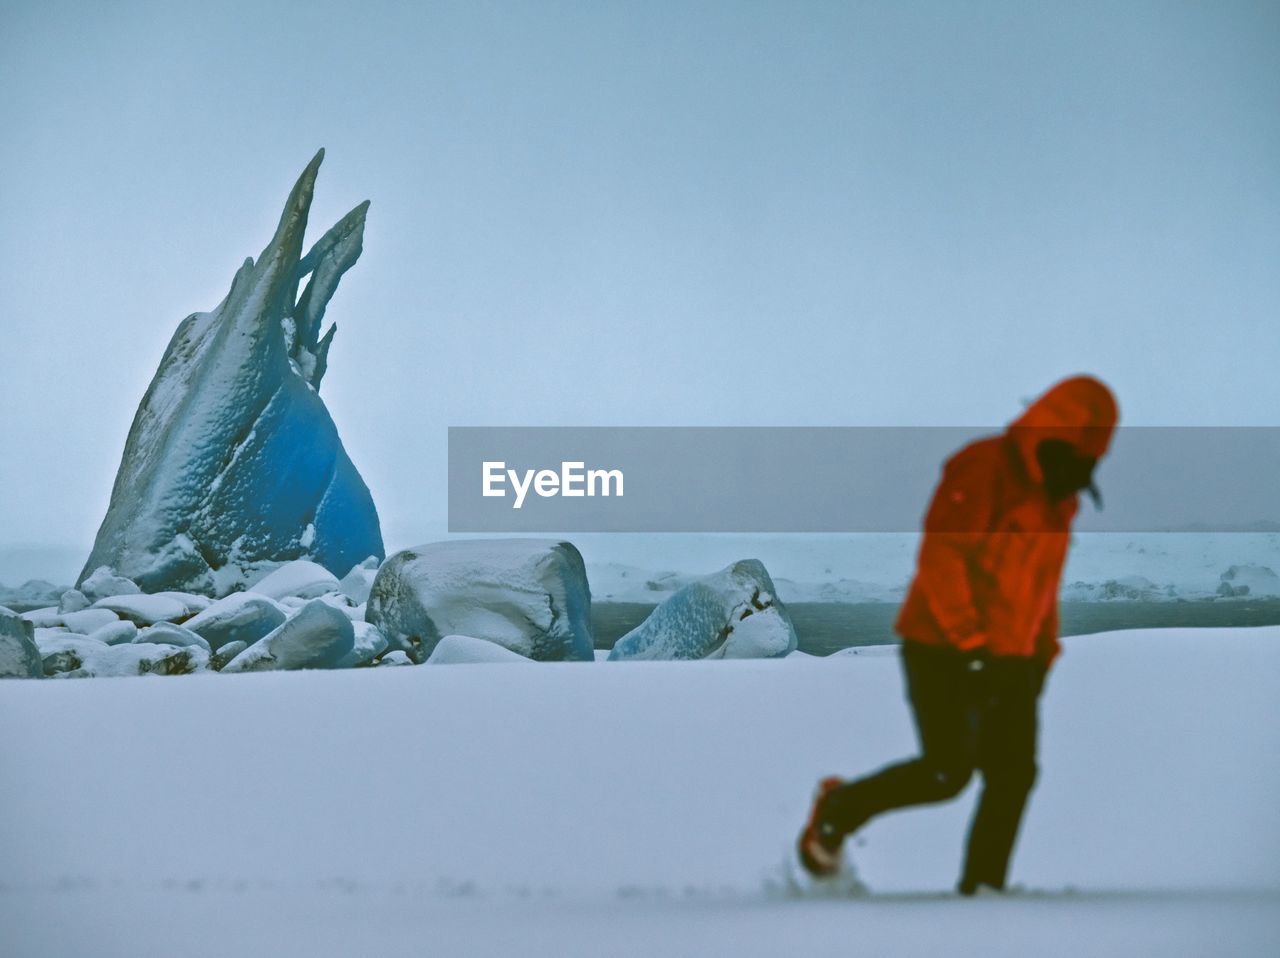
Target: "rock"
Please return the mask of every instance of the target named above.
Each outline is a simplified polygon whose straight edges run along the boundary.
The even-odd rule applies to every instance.
[[[383,655],[377,664],[380,667],[389,667],[406,666],[415,664],[408,654],[400,650],[394,650]]]
[[[43,674],[43,657],[34,640],[35,633],[33,624],[5,606],[0,608],[0,678],[40,678]]]
[[[82,660],[73,650],[61,650],[44,656],[42,662],[42,675],[50,677],[80,669],[82,665]]]
[[[89,608],[91,603],[83,593],[75,589],[63,591],[58,606],[59,613],[77,612]]]
[[[377,514],[370,493],[347,454],[319,392],[335,327],[320,335],[326,308],[342,276],[360,257],[367,202],[350,211],[303,256],[303,240],[322,151],[308,165],[290,195],[275,234],[256,263],[250,258],[238,271],[225,300],[212,312],[193,314],[179,324],[135,416],[106,513],[81,578],[103,565],[133,578],[147,593],[169,589],[221,596],[245,586],[264,571],[303,556],[341,574],[369,555],[384,555]],[[310,279],[300,296],[297,289],[307,275]]]
[[[154,594],[161,597],[181,603],[185,609],[184,618],[192,616],[208,608],[213,600],[206,596],[180,591],[165,590]]]
[[[215,671],[221,671],[225,666],[229,662],[248,647],[248,643],[242,640],[235,640],[222,645],[210,658],[210,668]]]
[[[84,610],[66,613],[61,616],[61,624],[71,632],[88,635],[100,628],[110,625],[119,621],[119,616],[113,611],[103,608],[92,608]]]
[[[220,650],[229,644],[241,641],[250,646],[285,622],[286,616],[284,611],[273,599],[250,592],[238,592],[215,601],[207,608],[184,622],[184,626],[204,638],[213,650]]]
[[[345,595],[356,605],[362,605],[367,602],[373,582],[376,576],[380,563],[377,557],[371,556],[360,564],[353,567],[339,582],[339,589]]]
[[[163,594],[133,594],[106,597],[95,601],[92,608],[96,610],[109,610],[118,617],[126,619],[140,626],[150,625],[162,621],[175,621],[185,619],[189,616],[188,607],[183,601]]]
[[[180,625],[163,621],[139,630],[132,642],[140,644],[146,643],[184,647],[197,647],[206,652],[212,651],[209,643],[198,634]]]
[[[208,670],[209,654],[206,650],[196,647],[173,647],[161,645],[150,646],[142,644],[135,644],[124,648],[145,650],[138,660],[138,674],[171,675],[183,675]]]
[[[406,651],[414,661],[424,661],[444,635],[457,634],[488,640],[529,658],[545,661],[593,660],[593,642],[590,624],[590,592],[582,557],[572,543],[531,539],[467,540],[430,544],[397,553],[381,566],[371,589],[364,617],[383,631],[392,647]]]
[[[797,638],[788,613],[776,596],[773,582],[763,564],[756,560],[742,560],[714,574],[688,584],[659,605],[642,624],[618,640],[610,654],[609,661],[653,659],[754,658],[785,656],[796,649]]]
[[[82,578],[79,584],[79,589],[91,602],[103,597],[136,594],[142,591],[132,579],[119,575],[110,566],[97,566],[91,575]]]
[[[436,665],[485,663],[528,663],[532,660],[487,640],[466,636],[451,635],[441,638],[425,664]]]
[[[58,627],[63,625],[63,617],[56,607],[45,607],[31,610],[20,614],[22,618],[31,623],[33,627],[37,629]]]
[[[72,634],[51,634],[37,635],[37,642],[43,655],[46,674],[60,678],[115,677],[152,674],[159,675],[187,674],[208,668],[208,653],[197,647],[179,648],[168,645],[144,644],[105,645],[90,638]]]
[[[325,568],[313,562],[305,560],[295,560],[282,565],[248,587],[248,591],[267,596],[278,601],[287,598],[312,599],[329,592],[338,592],[339,586],[337,578]]]
[[[319,600],[312,600],[275,630],[238,655],[223,667],[223,673],[306,668],[334,668],[354,647],[354,632],[351,620],[340,611]]]
[[[114,622],[103,626],[88,634],[89,639],[108,645],[119,645],[133,642],[139,630],[132,622],[125,620],[118,620]]]
[[[320,595],[318,599],[341,611],[354,621],[363,619],[364,606],[358,606],[353,604],[349,597],[339,592],[333,592]]]
[[[377,627],[362,621],[352,621],[354,641],[352,650],[336,664],[334,668],[349,668],[367,666],[386,651],[388,643],[385,637]]]

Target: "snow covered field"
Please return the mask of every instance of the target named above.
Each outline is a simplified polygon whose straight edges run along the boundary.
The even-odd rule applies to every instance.
[[[909,753],[914,741],[893,650],[767,661],[468,665],[0,684],[0,952],[12,956],[339,955],[774,955],[793,950],[806,954],[1265,955],[1280,952],[1280,722],[1280,628],[1115,633],[1069,639],[1044,699],[1043,772],[1014,862],[1013,878],[1033,891],[1011,899],[966,901],[951,897],[974,787],[957,804],[898,814],[873,824],[853,853],[869,899],[793,900],[777,893],[776,876],[820,774],[860,772]]]

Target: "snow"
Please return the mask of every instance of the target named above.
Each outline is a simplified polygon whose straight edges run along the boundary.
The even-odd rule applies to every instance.
[[[193,615],[208,608],[212,601],[209,597],[192,593],[168,590],[158,592],[153,594],[179,602],[185,607],[184,617]]]
[[[61,594],[58,609],[62,613],[81,611],[88,608],[91,604],[85,595],[78,590],[74,589],[70,589],[65,591]]]
[[[137,593],[141,591],[133,580],[119,575],[109,566],[97,566],[89,576],[83,577],[78,589],[91,601],[104,597]]]
[[[212,651],[210,645],[203,637],[184,627],[170,622],[160,622],[140,630],[132,641],[136,643],[147,643],[169,645],[179,647],[198,647],[207,653]]]
[[[592,661],[594,645],[590,621],[590,591],[581,554],[572,543],[537,539],[477,539],[426,544],[394,554],[378,571],[366,608],[366,619],[381,629],[393,647],[408,652],[417,662],[427,658],[443,635],[457,634],[490,640],[528,658],[553,661],[568,660]]]
[[[320,564],[306,560],[294,560],[280,566],[249,586],[248,591],[279,600],[289,597],[308,599],[317,597],[331,591],[338,591],[339,585],[337,578]]]
[[[88,633],[87,638],[108,645],[116,645],[133,642],[139,631],[135,624],[126,620],[116,620]]]
[[[208,652],[198,647],[176,647],[172,645],[135,642],[109,646],[92,638],[71,633],[37,629],[36,643],[45,659],[46,673],[50,671],[50,656],[56,657],[57,667],[53,670],[55,678],[134,677],[145,675],[183,675],[206,669],[208,662]]]
[[[649,659],[752,658],[783,656],[796,649],[797,637],[785,607],[775,599],[775,587],[763,565],[758,560],[741,560],[722,570],[688,584],[659,605],[644,622],[618,640],[609,657],[610,661]]]
[[[442,637],[425,664],[432,665],[471,664],[484,663],[529,663],[533,661],[492,642],[468,636],[449,635]]]
[[[115,611],[105,608],[91,608],[86,610],[64,613],[60,617],[60,624],[72,632],[87,635],[103,627],[118,622],[121,618]]]
[[[138,594],[111,596],[97,600],[92,606],[92,610],[109,610],[120,618],[127,619],[140,626],[149,625],[163,621],[172,621],[186,618],[189,614],[187,604],[180,600],[163,594]],[[64,615],[64,622],[70,617]]]
[[[21,613],[21,618],[29,622],[37,629],[58,627],[63,625],[63,617],[56,607],[45,607]]]
[[[352,619],[353,643],[351,650],[347,653],[335,664],[334,668],[350,668],[369,665],[388,649],[388,641],[378,628],[365,622]]]
[[[851,852],[871,898],[817,901],[780,899],[768,886],[801,823],[815,780],[828,773],[857,774],[908,754],[915,744],[894,654],[735,661],[635,663],[624,667],[545,663],[513,670],[484,664],[85,682],[11,682],[0,697],[0,760],[7,782],[0,824],[0,920],[12,953],[151,956],[286,953],[323,957],[352,954],[556,955],[808,954],[1270,955],[1280,939],[1280,831],[1275,827],[1274,796],[1280,788],[1280,628],[1143,631],[1068,638],[1044,697],[1042,768],[1012,872],[1032,893],[1003,900],[960,901],[951,896],[976,785],[957,803],[899,813],[874,822]],[[345,827],[377,795],[384,819]],[[180,826],[165,826],[166,810],[181,810]]]
[[[373,582],[376,576],[380,563],[376,557],[370,557],[362,563],[352,568],[345,577],[340,580],[339,586],[342,592],[356,604],[361,605],[367,602]]]

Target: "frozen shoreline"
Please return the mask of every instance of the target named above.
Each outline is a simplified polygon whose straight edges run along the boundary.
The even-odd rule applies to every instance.
[[[830,603],[901,602],[914,566],[918,538],[915,534],[821,535],[678,535],[584,534],[569,537],[584,554],[594,602],[658,602],[690,580],[747,557],[759,558],[770,571],[784,603]],[[1219,599],[1223,578],[1232,568],[1253,567],[1249,579],[1252,599],[1268,595],[1280,598],[1280,533],[1167,533],[1129,534],[1089,533],[1075,536],[1063,577],[1063,601],[1163,601]],[[0,546],[0,603],[15,609],[24,603],[3,598],[29,580],[45,580],[50,592],[60,592],[78,571],[88,550],[58,546]],[[48,603],[46,594],[25,604],[32,608]],[[458,539],[440,532],[421,541]]]

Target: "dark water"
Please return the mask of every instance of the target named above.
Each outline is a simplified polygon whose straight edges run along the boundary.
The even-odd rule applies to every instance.
[[[1131,601],[1061,603],[1062,634],[1073,635],[1125,629],[1177,627],[1223,627],[1280,625],[1280,598],[1254,600],[1145,602]],[[797,631],[801,651],[823,656],[847,647],[892,643],[898,640],[892,628],[899,607],[894,603],[795,603],[787,606]],[[646,619],[655,605],[643,603],[592,603],[592,619],[597,649],[611,649],[616,640]]]

